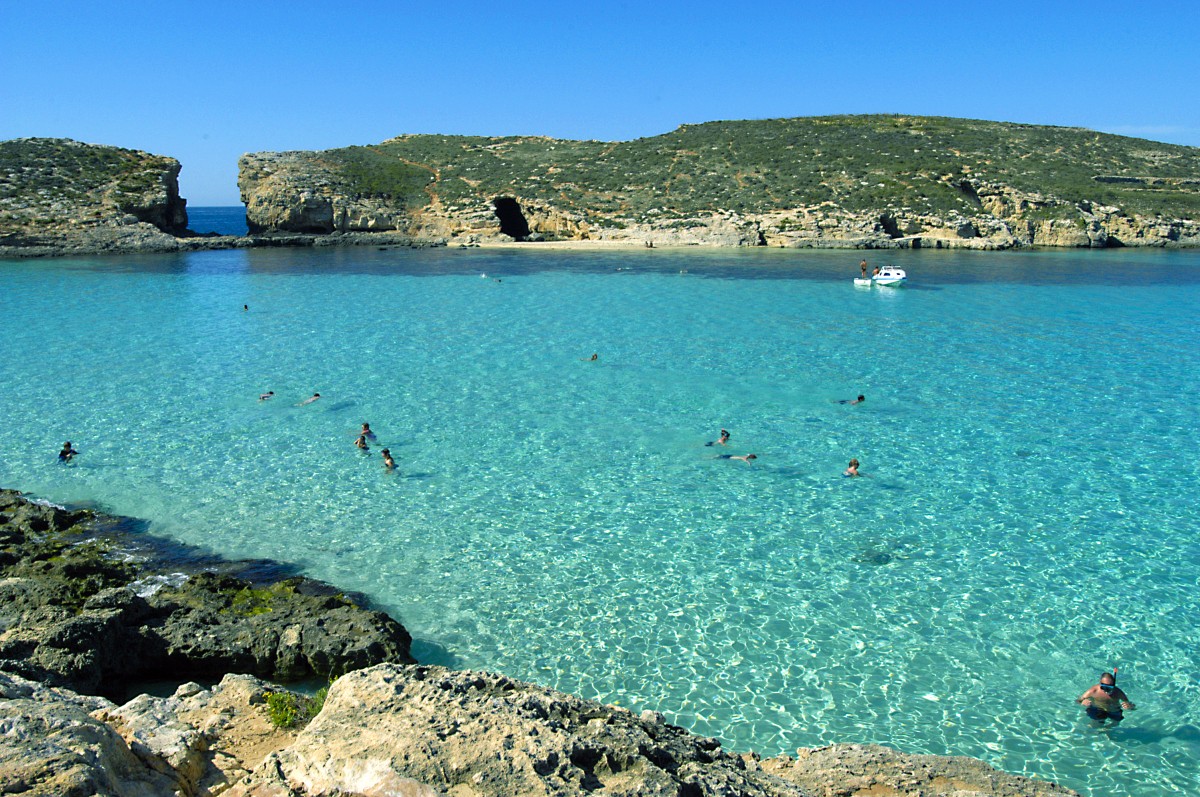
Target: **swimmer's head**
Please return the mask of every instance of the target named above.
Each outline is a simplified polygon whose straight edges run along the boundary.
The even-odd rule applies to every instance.
[[[390,455],[390,450],[387,448],[383,448],[385,449],[381,449],[381,454],[386,455]]]
[[[1115,678],[1114,674],[1108,672],[1104,672],[1100,677],[1100,685],[1108,685],[1110,686],[1115,685]]]
[[[858,467],[860,463],[857,459],[851,459],[849,463],[848,464],[849,467]]]
[[[856,399],[860,402],[865,401],[865,395],[859,395]]]
[[[757,459],[757,455],[753,454],[749,454],[748,456],[747,454],[747,460],[752,460]]]

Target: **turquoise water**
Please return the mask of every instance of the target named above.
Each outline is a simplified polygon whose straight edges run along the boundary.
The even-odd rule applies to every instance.
[[[908,269],[912,285],[899,290],[853,288],[860,253],[420,251],[348,249],[208,252],[178,255],[0,263],[0,483],[62,502],[97,501],[113,512],[151,519],[155,531],[237,557],[268,557],[299,563],[312,575],[369,595],[413,631],[422,660],[496,671],[637,709],[654,708],[690,730],[769,755],[835,741],[884,743],[912,752],[970,755],[1094,795],[1200,794],[1200,724],[1191,717],[1200,696],[1200,459],[1196,444],[1200,415],[1200,252],[896,253],[886,258]],[[1112,665],[1139,709],[1114,731],[1090,730],[1072,699]],[[366,420],[380,436],[369,457],[353,449],[354,431]],[[67,438],[84,453],[73,466],[59,466],[54,455]],[[398,471],[385,473],[377,454],[386,445],[397,455]],[[724,427],[733,434],[727,451],[704,446]],[[715,453],[759,454],[754,464],[714,459]],[[870,479],[839,476],[852,456]],[[862,406],[835,403],[863,392]],[[320,402],[293,406],[318,390]]]

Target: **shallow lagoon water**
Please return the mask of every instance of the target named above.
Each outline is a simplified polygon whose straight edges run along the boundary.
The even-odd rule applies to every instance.
[[[1200,694],[1199,495],[1200,252],[864,253],[908,268],[912,284],[900,290],[854,288],[859,252],[577,252],[341,249],[208,252],[185,255],[0,262],[1,485],[151,520],[153,531],[233,556],[277,558],[372,599],[411,629],[421,660],[495,671],[636,709],[653,708],[692,731],[768,755],[835,741],[880,742],[911,752],[970,755],[1094,795],[1200,793],[1200,724],[1190,714]],[[1139,708],[1114,731],[1090,730],[1072,699],[1112,665]],[[363,420],[380,435],[369,457],[352,447]],[[53,455],[68,438],[84,453],[73,466],[60,466]],[[704,446],[724,427],[733,433],[728,450]],[[397,454],[398,471],[383,472],[377,450]],[[839,476],[852,456],[870,478]],[[713,458],[716,453],[760,455],[754,464]],[[863,406],[836,403],[864,392]],[[322,401],[293,406],[317,390]]]

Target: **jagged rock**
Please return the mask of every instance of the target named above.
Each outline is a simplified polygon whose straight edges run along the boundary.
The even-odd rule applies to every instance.
[[[157,797],[175,792],[179,780],[173,772],[147,765],[144,759],[135,754],[117,732],[105,723],[90,716],[90,712],[112,709],[112,704],[100,698],[85,697],[66,690],[52,688],[0,671],[0,794],[25,794],[29,797],[87,797],[91,795],[121,795],[125,797]]]
[[[367,609],[328,586],[299,576],[268,583],[254,583],[227,573],[201,571],[176,586],[167,585],[140,597],[139,584],[157,573],[151,560],[136,564],[110,551],[139,543],[136,535],[111,530],[122,522],[93,512],[75,512],[27,501],[14,491],[0,491],[0,666],[25,676],[86,692],[117,693],[131,680],[169,673],[176,677],[217,678],[228,672],[246,672],[285,681],[335,674],[384,661],[411,662],[409,633],[384,613]]]
[[[854,797],[858,795],[887,795],[891,797],[1036,797],[1067,797],[1076,793],[1053,783],[1007,774],[973,758],[906,754],[877,745],[839,744],[826,747],[800,750],[796,758],[784,756],[760,762],[762,769],[798,785],[809,792],[827,797]]]
[[[1069,797],[1073,792],[1051,784],[1003,774],[975,760],[906,755],[880,747],[842,746],[802,752],[799,762],[785,758],[766,760],[724,752],[717,740],[693,736],[650,710],[641,715],[488,673],[451,671],[436,667],[381,665],[344,676],[331,686],[323,709],[289,746],[272,754],[227,793],[232,797],[259,795],[454,795],[461,797],[492,795],[666,795],[764,797],[812,797],[816,795],[1029,795]]]

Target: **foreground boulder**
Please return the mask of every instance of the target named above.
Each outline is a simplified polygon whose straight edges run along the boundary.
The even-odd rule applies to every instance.
[[[85,510],[73,511],[28,501],[14,491],[0,491],[0,668],[55,685],[89,693],[121,695],[132,680],[217,679],[233,671],[284,681],[333,675],[385,661],[412,662],[409,634],[399,623],[324,584],[298,576],[255,581],[222,570],[237,570],[238,563],[203,559],[194,574],[178,573],[178,555],[168,563],[156,561],[144,535],[126,529],[121,520]]]
[[[332,685],[322,710],[289,746],[268,756],[253,773],[227,792],[234,797],[296,797],[300,795],[510,795],[637,795],[773,797],[812,797],[816,795],[1030,795],[1062,797],[1076,793],[1052,784],[1004,774],[972,759],[909,756],[879,747],[843,746],[801,752],[801,757],[766,760],[724,752],[718,740],[694,736],[652,712],[634,713],[488,673],[456,672],[436,667],[383,665],[347,675]]]

